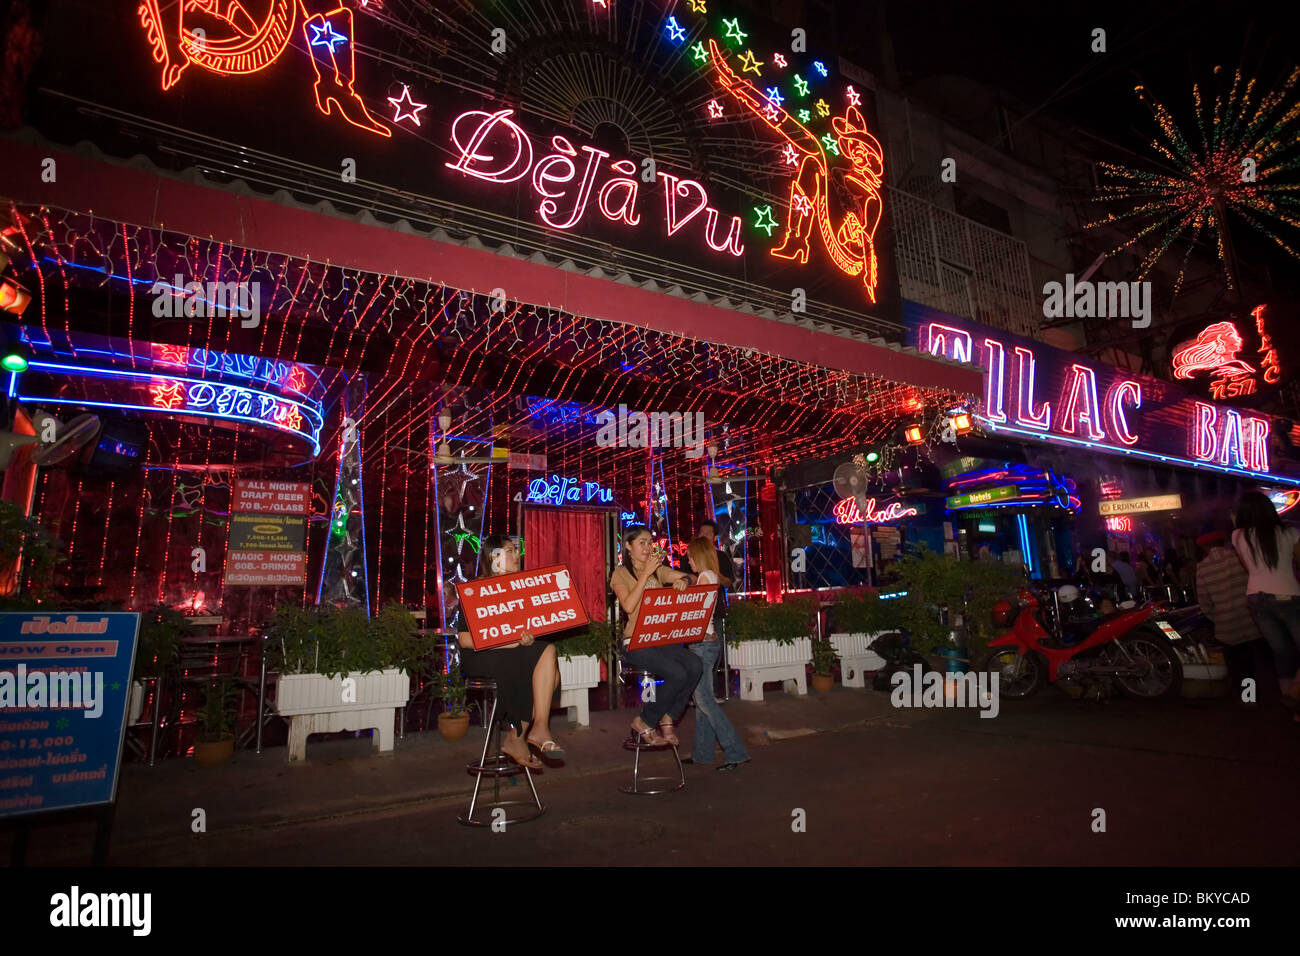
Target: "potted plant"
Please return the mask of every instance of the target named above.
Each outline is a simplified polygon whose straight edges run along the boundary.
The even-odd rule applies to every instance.
[[[439,732],[444,739],[455,740],[465,736],[469,727],[469,716],[466,704],[466,690],[463,672],[458,661],[453,661],[447,673],[438,672],[435,676],[436,692],[443,702],[444,711],[439,714],[437,724]]]
[[[202,703],[197,713],[198,733],[193,753],[196,764],[207,767],[219,765],[232,758],[234,750],[235,692],[228,677],[207,682]]]
[[[381,753],[393,750],[395,711],[407,704],[410,694],[410,674],[432,650],[432,645],[415,635],[415,622],[407,609],[393,602],[371,619],[359,608],[316,607],[305,609],[281,605],[266,630],[268,668],[279,673],[276,706],[279,715],[290,719],[289,761],[303,760],[308,735],[351,730],[375,729],[374,744]]]
[[[839,659],[834,647],[829,640],[813,640],[811,644],[813,675],[812,681],[814,689],[820,692],[828,692],[834,688],[834,679],[832,675],[832,666]]]
[[[52,584],[54,569],[66,558],[62,553],[62,544],[49,533],[35,517],[27,515],[24,508],[9,500],[0,500],[0,590],[7,588],[0,597],[0,609],[18,611],[35,609]],[[21,559],[21,575],[16,573]]]
[[[885,660],[869,648],[881,634],[899,630],[903,619],[898,597],[882,596],[877,592],[850,593],[841,596],[831,608],[829,639],[842,662],[841,680],[845,687],[865,687],[865,673],[884,666]]]
[[[164,676],[178,658],[181,639],[194,633],[192,628],[181,613],[163,604],[141,612],[140,633],[133,672],[129,708],[129,723],[136,723],[142,714],[145,696],[144,679]]]
[[[592,622],[589,626],[555,643],[561,679],[560,707],[569,708],[570,718],[583,727],[590,725],[588,693],[600,683],[600,663],[607,658],[614,645],[617,630],[607,622]]]
[[[728,665],[740,671],[741,699],[762,701],[764,681],[794,680],[799,694],[807,694],[806,668],[812,657],[812,622],[818,608],[814,599],[787,597],[783,602],[770,604],[764,601],[737,601],[729,611]]]

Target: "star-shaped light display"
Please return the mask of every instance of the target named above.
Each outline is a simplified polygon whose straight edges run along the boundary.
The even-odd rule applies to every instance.
[[[691,52],[697,63],[702,64],[706,63],[709,55],[707,50],[704,46],[702,42],[698,42],[691,47]]]
[[[840,153],[836,139],[836,138],[829,133],[826,133],[821,139],[827,150],[838,156]]]
[[[675,42],[680,43],[685,37],[686,33],[685,29],[678,24],[675,16],[670,16],[666,24],[667,31],[670,38]]]
[[[859,106],[861,102],[861,95],[856,91],[852,85],[846,87],[845,93],[850,105],[855,106]]]
[[[773,53],[773,63],[779,68],[784,68],[787,64],[787,62],[781,53]]]
[[[424,103],[420,103],[412,99],[409,92],[409,86],[404,85],[400,97],[388,97],[388,101],[392,104],[395,110],[394,124],[406,118],[412,119],[417,126],[422,125],[418,114],[428,106]]]
[[[740,57],[742,67],[742,73],[752,70],[757,75],[762,75],[758,67],[764,64],[762,61],[757,61],[752,51],[748,50]]]
[[[828,76],[828,70],[821,61],[815,61],[813,65],[817,72],[823,77]]]
[[[708,103],[708,109],[711,119],[719,118],[723,116],[723,109],[715,98]]]
[[[794,201],[797,212],[802,216],[806,216],[810,214],[812,209],[812,204],[808,197],[801,193],[796,193]]]
[[[800,96],[807,96],[809,89],[809,85],[800,75],[795,74],[793,78],[794,85]]]
[[[824,118],[829,116],[830,110],[829,105],[822,99],[820,99],[816,102],[815,107],[819,115]]]
[[[312,46],[328,46],[332,54],[337,44],[347,42],[347,37],[334,31],[333,25],[327,20],[324,26],[310,25],[316,33],[310,41]]]
[[[771,205],[761,207],[755,207],[756,217],[755,227],[766,231],[769,238],[770,238],[774,229],[780,225],[774,218]]]
[[[763,115],[770,123],[775,124],[779,122],[780,112],[778,108],[775,104],[770,103],[763,109]]]
[[[792,145],[787,143],[783,151],[784,162],[788,165],[792,166],[797,165],[798,158],[798,154]]]
[[[689,4],[693,12],[698,13],[707,13],[705,0],[689,0]]]
[[[723,22],[726,26],[726,34],[728,38],[733,40],[737,45],[743,42],[747,38],[748,34],[741,31],[738,24],[738,18],[733,18],[729,20],[724,19]]]
[[[797,114],[801,123],[808,123],[811,118],[811,114],[809,110],[805,109],[800,109]]]
[[[775,87],[766,89],[766,95],[769,102],[776,106],[781,106],[784,100],[780,93],[779,88]]]

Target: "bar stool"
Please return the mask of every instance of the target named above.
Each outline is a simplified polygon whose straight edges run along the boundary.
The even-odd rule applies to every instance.
[[[676,745],[667,743],[655,745],[645,743],[640,737],[631,736],[623,741],[623,749],[634,751],[633,781],[631,787],[620,787],[621,792],[637,795],[654,795],[678,791],[685,787],[684,768]],[[678,777],[663,776],[640,778],[639,773],[639,760],[641,751],[660,750],[671,749],[677,766]],[[619,656],[620,678],[624,674],[641,677],[642,681],[654,682],[656,678],[651,672],[629,665]],[[641,788],[643,783],[653,785],[650,789]]]
[[[536,819],[546,811],[537,794],[530,769],[518,764],[501,751],[502,722],[497,716],[496,682],[490,679],[466,678],[466,690],[491,691],[492,705],[486,721],[483,747],[479,760],[467,763],[467,771],[476,775],[476,781],[468,812],[457,819],[460,823],[470,826],[491,826],[497,822],[507,825]],[[477,799],[484,775],[492,777],[494,784],[493,800],[483,805],[491,811],[500,808],[521,806],[531,808],[513,817],[508,816],[499,821],[492,819],[490,811],[487,819],[476,818]],[[500,800],[500,777],[514,775],[522,772],[526,775],[533,800]],[[489,746],[495,739],[495,754],[488,756]]]

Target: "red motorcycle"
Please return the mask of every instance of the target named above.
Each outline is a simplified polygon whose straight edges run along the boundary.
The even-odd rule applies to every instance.
[[[1055,614],[1050,628],[1036,593],[1021,589],[1016,602],[1000,601],[993,610],[994,623],[1011,628],[1010,632],[993,640],[978,670],[999,674],[999,696],[1015,699],[1028,698],[1048,682],[1115,681],[1126,696],[1150,701],[1179,695],[1183,677],[1182,665],[1169,640],[1152,621],[1159,605],[1149,604],[1087,619],[1063,620],[1063,615]]]

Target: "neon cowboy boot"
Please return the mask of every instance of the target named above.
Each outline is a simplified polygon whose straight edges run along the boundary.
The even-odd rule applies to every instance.
[[[806,264],[809,256],[809,237],[811,233],[813,203],[797,184],[791,184],[787,215],[789,220],[782,245],[770,251],[774,257],[797,260],[800,264]]]
[[[358,128],[386,137],[391,137],[391,130],[373,118],[353,88],[355,76],[355,61],[352,41],[353,27],[352,10],[340,8],[325,14],[315,14],[304,21],[304,32],[316,77],[314,91],[318,108],[327,116],[332,115],[332,107],[336,107],[343,118]]]

